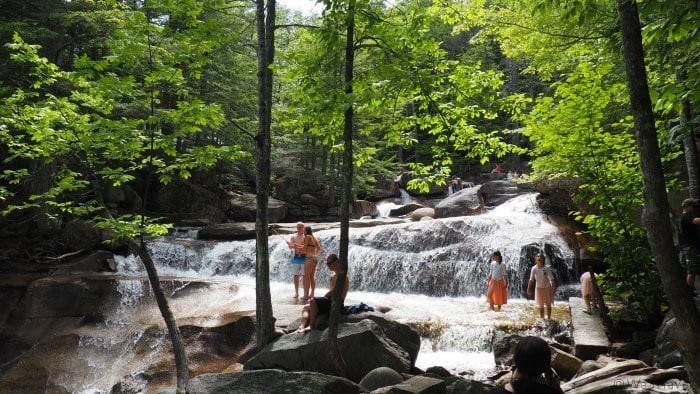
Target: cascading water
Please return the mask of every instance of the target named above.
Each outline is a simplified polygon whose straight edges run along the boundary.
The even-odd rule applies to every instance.
[[[526,194],[514,198],[483,215],[442,219],[364,228],[350,228],[349,275],[352,284],[347,303],[359,302],[390,307],[390,317],[415,325],[425,335],[417,366],[441,365],[457,371],[481,369],[494,363],[489,348],[495,338],[514,328],[528,327],[534,323],[534,312],[522,297],[522,285],[527,281],[535,250],[544,250],[558,277],[558,283],[572,282],[575,277],[574,262],[577,256],[568,246],[556,227],[541,213],[535,201],[535,194]],[[187,239],[180,236],[151,241],[148,246],[161,275],[214,278],[231,277],[254,295],[255,240],[222,242]],[[484,298],[490,253],[496,249],[501,250],[508,273],[510,301],[502,313],[484,312]],[[284,297],[292,293],[289,259],[291,255],[283,235],[269,237],[270,275],[275,296]],[[314,231],[322,246],[319,261],[324,261],[326,255],[338,251],[339,229]],[[328,270],[320,263],[317,272],[318,294],[324,294],[328,281]],[[140,265],[123,261],[119,263],[121,271],[141,270]],[[561,307],[553,315],[567,321]]]
[[[395,292],[436,296],[477,296],[482,294],[491,253],[495,249],[501,250],[508,272],[509,282],[513,284],[525,283],[535,250],[545,250],[550,263],[557,268],[559,283],[568,283],[573,276],[575,256],[555,226],[548,222],[537,206],[532,193],[514,198],[484,215],[441,219],[367,228],[352,228],[350,232],[349,272],[353,280],[353,289],[376,292]],[[149,249],[158,265],[159,272],[166,274],[205,276],[229,275],[254,277],[255,268],[255,240],[220,242],[177,239],[163,239],[149,243]],[[271,280],[288,282],[290,252],[283,236],[276,235],[269,238]],[[319,262],[328,254],[338,250],[339,230],[333,229],[314,232],[322,246]],[[329,273],[320,267],[316,275],[318,283],[327,283]],[[510,297],[520,297],[522,289],[518,286],[510,286]]]

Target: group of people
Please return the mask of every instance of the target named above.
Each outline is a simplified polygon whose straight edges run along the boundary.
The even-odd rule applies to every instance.
[[[328,254],[326,263],[331,272],[329,290],[323,297],[315,297],[315,276],[319,254],[322,248],[320,244],[313,234],[311,226],[305,226],[303,222],[298,222],[296,226],[297,232],[287,241],[288,247],[294,251],[291,261],[294,287],[295,291],[293,298],[299,299],[299,288],[300,280],[303,284],[303,291],[302,302],[304,303],[301,322],[297,332],[304,332],[315,328],[318,316],[328,314],[331,308],[331,299],[333,295],[341,266],[339,257],[335,254]],[[349,289],[350,281],[347,277],[341,290],[340,299],[343,303]]]
[[[556,289],[556,283],[552,271],[550,267],[545,266],[545,255],[540,252],[535,255],[535,264],[531,269],[528,283],[527,292],[530,297],[534,295],[535,303],[539,309],[539,314],[541,318],[545,318],[545,310],[547,319],[551,319],[551,311]],[[501,252],[497,250],[492,253],[489,271],[487,278],[487,300],[491,310],[500,311],[502,306],[507,304],[507,274]]]
[[[292,265],[292,272],[295,292],[293,298],[299,298],[299,288],[300,280],[303,284],[303,294],[302,301],[306,301],[310,297],[314,297],[315,287],[315,275],[317,264],[318,255],[321,250],[321,245],[315,237],[310,226],[305,226],[303,222],[298,222],[296,225],[297,233],[291,236],[287,243],[289,248],[293,250],[294,254],[291,261]]]

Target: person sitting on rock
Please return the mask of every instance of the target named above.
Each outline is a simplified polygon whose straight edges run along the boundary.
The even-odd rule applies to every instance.
[[[330,313],[331,305],[331,299],[336,289],[336,284],[339,272],[341,267],[340,260],[336,254],[330,254],[327,258],[326,262],[328,267],[332,272],[330,277],[329,290],[323,297],[316,297],[309,299],[309,303],[305,305],[302,310],[302,319],[297,332],[304,332],[315,328],[318,316]],[[348,291],[350,281],[347,276],[341,292],[341,308]]]
[[[528,336],[521,339],[519,343],[515,347],[513,356],[514,366],[512,370],[510,382],[503,387],[494,387],[490,393],[495,394],[523,393],[532,394],[559,394],[563,393],[559,385],[559,381],[555,376],[551,368],[551,352],[547,343],[541,338],[532,336]]]

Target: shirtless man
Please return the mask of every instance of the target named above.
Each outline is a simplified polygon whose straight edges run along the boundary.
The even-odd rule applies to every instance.
[[[291,236],[287,243],[290,249],[294,250],[294,255],[291,260],[294,286],[295,290],[294,298],[299,298],[299,281],[304,275],[304,265],[306,258],[305,231],[305,227],[303,222],[296,223],[297,233]],[[304,298],[308,298],[308,294],[304,293]]]
[[[329,290],[323,297],[315,297],[310,299],[308,304],[304,305],[302,312],[302,319],[297,332],[304,332],[315,328],[317,317],[324,314],[329,314],[331,307],[331,301],[340,269],[341,267],[340,260],[336,254],[330,254],[327,258],[327,266],[332,272],[330,277]],[[346,277],[341,293],[341,304],[343,303],[348,291],[350,279]]]

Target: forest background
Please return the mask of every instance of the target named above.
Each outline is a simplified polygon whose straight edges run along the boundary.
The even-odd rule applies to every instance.
[[[259,160],[261,141],[260,102],[265,86],[259,83],[262,50],[270,50],[270,111],[271,196],[281,196],[291,185],[300,185],[336,206],[341,205],[343,180],[349,181],[351,198],[368,198],[378,184],[410,170],[413,191],[426,193],[456,173],[468,180],[498,162],[527,173],[531,179],[574,179],[578,187],[574,196],[581,210],[570,213],[597,241],[608,267],[600,282],[607,294],[625,302],[641,321],[658,322],[668,305],[666,282],[682,286],[682,279],[660,276],[653,242],[640,218],[650,202],[645,197],[644,163],[635,136],[637,106],[631,105],[630,88],[634,87],[626,61],[623,7],[638,6],[649,96],[661,172],[666,192],[682,190],[700,199],[700,187],[695,136],[700,117],[695,109],[700,93],[700,41],[698,37],[700,3],[693,1],[526,0],[472,1],[323,1],[324,14],[312,17],[279,9],[272,30],[259,29],[261,3],[226,0],[36,1],[3,0],[0,16],[0,89],[0,205],[5,239],[24,237],[29,253],[3,248],[2,260],[36,259],[67,252],[53,235],[75,218],[86,218],[118,240],[168,232],[168,222],[146,208],[161,186],[185,180],[216,192],[254,191],[261,186]],[[137,195],[134,206],[105,210],[104,195],[110,189],[126,186]],[[352,129],[352,155],[346,156],[348,118]],[[351,87],[348,91],[348,48],[352,49]],[[347,35],[351,15],[355,35]],[[662,215],[672,216],[666,201]],[[355,170],[344,178],[344,165]],[[261,31],[270,42],[261,46]]]

